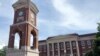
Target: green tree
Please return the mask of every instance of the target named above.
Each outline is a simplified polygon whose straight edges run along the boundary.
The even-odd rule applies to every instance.
[[[6,54],[7,46],[6,46],[1,49],[0,50],[0,56],[6,56]]]
[[[100,56],[100,23],[98,23],[98,31],[96,35],[96,37],[94,41],[93,48],[93,50],[91,50],[88,52],[87,52],[85,56]]]
[[[0,50],[0,56],[6,56],[6,52],[8,47],[6,46],[5,46],[1,49]],[[14,51],[15,50],[19,50],[15,45]]]

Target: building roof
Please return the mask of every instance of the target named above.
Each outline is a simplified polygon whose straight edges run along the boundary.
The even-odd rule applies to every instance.
[[[79,37],[83,37],[88,36],[96,35],[96,33],[91,33],[87,34],[79,35]]]
[[[74,36],[83,37],[96,35],[96,33],[94,33],[84,34],[80,35],[76,33],[72,33],[72,34],[60,35],[57,36]],[[56,36],[51,36],[53,37],[48,37],[47,40],[50,39],[58,37]]]
[[[48,36],[47,40],[54,38],[57,38],[59,36],[74,36],[83,37],[96,35],[96,33],[94,33],[84,34],[80,35],[76,33],[72,33],[72,34],[61,35],[49,37]],[[46,42],[46,40],[41,40],[38,42]]]
[[[38,42],[46,42],[46,40],[41,40]]]

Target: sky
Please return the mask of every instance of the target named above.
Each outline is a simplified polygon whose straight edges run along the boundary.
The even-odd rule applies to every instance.
[[[99,7],[100,3],[99,4],[100,0],[32,0],[32,2],[34,2],[38,8],[39,9],[39,13],[37,15],[37,25],[38,25],[37,27],[39,31],[39,40],[43,40],[51,36],[61,35],[73,33],[84,34],[92,33],[97,32],[97,26],[98,26],[97,24],[100,20],[100,5]],[[10,25],[12,25],[14,17],[14,12],[12,6],[12,4],[16,2],[18,0],[0,0],[0,48],[1,48],[6,45],[8,44],[9,33]],[[17,39],[19,38],[15,38]],[[15,40],[17,41],[19,40]]]

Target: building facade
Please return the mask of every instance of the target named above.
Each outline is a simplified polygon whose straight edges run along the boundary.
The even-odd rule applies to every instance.
[[[79,35],[77,34],[72,34],[62,35],[49,37],[45,40],[40,40],[39,43],[39,53],[40,51],[39,55],[42,56],[84,56],[86,52],[89,52],[87,51],[92,50],[93,41],[95,38],[96,33],[92,33],[90,34]]]

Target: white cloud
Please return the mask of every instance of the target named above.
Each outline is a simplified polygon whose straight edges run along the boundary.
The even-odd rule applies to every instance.
[[[96,29],[97,25],[96,23],[97,23],[98,19],[95,18],[97,16],[94,16],[94,19],[91,19],[92,15],[89,15],[87,14],[87,16],[84,16],[84,14],[81,13],[80,11],[77,10],[76,8],[73,7],[72,5],[68,2],[68,0],[52,0],[52,3],[54,7],[57,11],[61,13],[61,15],[59,19],[61,20],[59,21],[60,23],[58,25],[62,26],[62,27],[70,28],[70,29],[75,29],[75,30],[93,30]],[[84,11],[85,12],[85,11]],[[91,20],[90,19],[91,19]],[[73,28],[74,27],[74,28]]]
[[[0,8],[2,4],[0,2]]]
[[[17,1],[19,0],[12,0],[11,4],[12,2],[12,4],[16,2]]]
[[[5,43],[4,43],[0,41],[0,49],[2,49],[5,45],[6,47]]]

